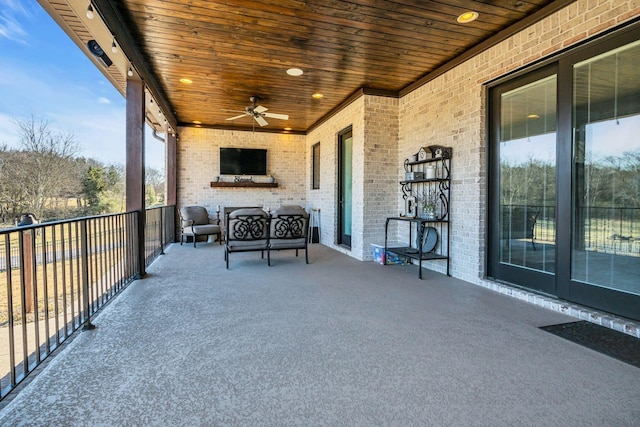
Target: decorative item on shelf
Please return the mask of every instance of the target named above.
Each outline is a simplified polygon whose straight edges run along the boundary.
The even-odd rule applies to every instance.
[[[405,208],[406,216],[410,218],[415,218],[417,215],[417,201],[415,196],[410,195],[406,197],[405,202]]]
[[[216,176],[214,179],[214,182],[220,182],[220,176]]]
[[[405,180],[407,181],[411,181],[415,180],[424,179],[424,173],[422,172],[405,172]]]
[[[275,182],[275,178],[272,174],[267,177],[267,182],[269,183],[273,183]]]
[[[436,210],[438,199],[438,194],[436,190],[424,190],[420,201],[422,208],[422,217],[429,220],[436,220]]]
[[[436,169],[435,165],[430,165],[426,167],[425,174],[425,178],[428,179],[435,179],[436,177]]]
[[[433,145],[428,147],[432,154],[432,158],[451,158],[452,151],[450,147],[446,147],[438,145]]]
[[[426,160],[433,157],[432,151],[431,151],[430,147],[421,147],[417,154],[418,160],[423,161],[421,160]]]
[[[418,159],[418,155],[417,153],[412,155],[408,158],[409,162],[416,162]]]
[[[235,176],[234,182],[253,182],[253,177],[251,176],[247,177],[239,176]]]

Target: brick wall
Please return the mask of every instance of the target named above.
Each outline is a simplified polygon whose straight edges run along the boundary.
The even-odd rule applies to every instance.
[[[208,129],[204,128],[186,127],[179,129],[179,138],[177,144],[177,206],[194,205],[201,205],[214,212],[217,205],[221,205],[221,209],[227,206],[266,206],[274,208],[284,204],[296,204],[305,207],[306,203],[307,178],[305,166],[306,156],[305,136]],[[220,175],[219,162],[219,147],[250,148],[267,149],[267,165],[269,172],[274,175],[279,185],[277,188],[210,188],[210,182]]]
[[[481,282],[485,269],[486,173],[486,91],[485,84],[496,78],[518,69],[640,15],[640,1],[614,1],[580,0],[500,43],[403,97],[399,103],[398,179],[401,179],[403,160],[418,151],[421,146],[435,144],[453,147],[452,183],[451,242],[451,275],[475,283]],[[432,262],[429,268],[444,271],[444,263]],[[402,197],[398,191],[398,209],[402,209]]]
[[[370,244],[384,241],[384,218],[405,210],[399,183],[403,176],[403,161],[424,145],[438,144],[453,147],[451,234],[451,275],[478,284],[484,274],[486,203],[486,113],[485,84],[489,82],[640,15],[639,1],[580,0],[526,29],[399,99],[370,96],[361,97],[306,136],[295,136],[188,128],[181,128],[178,144],[178,204],[201,204],[207,207],[245,205],[275,206],[290,203],[321,209],[321,242],[358,259],[371,260]],[[269,164],[281,186],[276,189],[211,189],[208,184],[219,172],[218,150],[220,146],[268,148]],[[354,226],[351,250],[336,245],[337,133],[349,126],[353,127],[353,216]],[[311,146],[321,142],[320,189],[311,190]],[[428,267],[444,272],[444,262],[434,262]]]

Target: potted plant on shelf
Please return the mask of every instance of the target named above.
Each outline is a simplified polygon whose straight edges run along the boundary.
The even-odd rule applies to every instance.
[[[422,217],[426,219],[432,220],[436,219],[436,209],[438,201],[438,194],[436,190],[423,190],[421,199],[422,211]]]

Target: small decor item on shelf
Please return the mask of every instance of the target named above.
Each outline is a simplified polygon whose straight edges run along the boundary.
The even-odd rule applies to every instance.
[[[422,172],[405,172],[405,180],[408,181],[424,179],[424,173]]]
[[[431,149],[428,147],[421,147],[417,154],[418,156],[418,160],[425,160],[433,157]]]
[[[235,177],[234,181],[238,183],[243,182],[253,182],[253,177],[251,176],[247,177],[241,176],[235,176]]]
[[[436,177],[436,169],[434,165],[430,165],[426,167],[425,176],[426,179],[435,179]]]
[[[436,209],[438,201],[438,194],[436,190],[424,190],[422,194],[421,202],[422,208],[422,217],[426,219],[432,220],[436,220]]]
[[[409,158],[409,162],[416,162],[418,159],[418,155],[417,153],[412,155]]]
[[[406,216],[410,218],[415,218],[417,215],[417,200],[415,196],[408,196],[405,200],[405,208]]]

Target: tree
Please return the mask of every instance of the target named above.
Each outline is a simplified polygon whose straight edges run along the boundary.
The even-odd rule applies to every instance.
[[[32,118],[16,121],[20,134],[20,142],[23,155],[18,155],[22,168],[22,173],[15,171],[17,181],[24,191],[23,208],[27,211],[33,212],[38,216],[42,216],[47,200],[58,197],[65,192],[65,187],[73,180],[69,173],[69,166],[78,150],[78,146],[72,134],[68,133],[54,132],[46,121]]]
[[[82,183],[82,191],[87,203],[87,214],[100,214],[108,212],[112,212],[117,209],[116,191],[117,186],[122,179],[118,170],[115,166],[104,167],[98,166],[89,166],[84,175]]]

